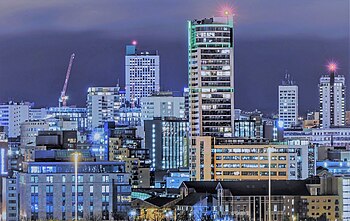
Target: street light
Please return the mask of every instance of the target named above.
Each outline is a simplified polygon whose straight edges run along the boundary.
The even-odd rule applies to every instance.
[[[131,210],[129,213],[129,217],[130,216],[133,221],[134,219],[134,217],[135,219],[137,214],[135,210]]]
[[[78,152],[75,152],[72,154],[74,158],[75,174],[75,221],[79,220],[78,219],[78,164],[79,156],[82,155]]]
[[[268,193],[269,203],[268,210],[269,208],[268,215],[268,220],[270,221],[272,220],[271,211],[271,153],[273,152],[274,148],[270,147],[267,148],[268,156],[268,175],[269,173],[268,182]]]

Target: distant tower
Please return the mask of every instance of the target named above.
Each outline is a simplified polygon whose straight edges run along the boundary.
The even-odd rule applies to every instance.
[[[329,74],[321,76],[320,81],[319,87],[320,97],[320,128],[329,128],[335,126],[345,126],[345,77],[341,75],[336,75],[336,70],[337,68],[335,63],[329,63],[328,68]]]
[[[290,128],[292,126],[297,124],[298,118],[298,86],[294,84],[294,83],[291,79],[290,74],[286,72],[285,77],[286,78],[282,81],[282,85],[279,85],[278,89],[279,103],[279,120],[283,122],[283,126],[286,128]]]
[[[125,67],[125,71],[126,101],[130,102],[131,106],[140,106],[140,100],[142,97],[146,97],[160,90],[160,79],[159,72],[160,68],[159,63],[159,56],[157,51],[151,52],[138,52],[136,48],[137,41],[133,41],[133,45],[126,45]]]

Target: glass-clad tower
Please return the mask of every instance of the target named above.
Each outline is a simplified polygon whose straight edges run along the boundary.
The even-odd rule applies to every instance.
[[[233,19],[230,15],[226,17],[216,17],[190,21],[188,23],[188,58],[189,78],[190,120],[191,136],[201,136],[230,137],[233,135],[234,107],[234,38]]]

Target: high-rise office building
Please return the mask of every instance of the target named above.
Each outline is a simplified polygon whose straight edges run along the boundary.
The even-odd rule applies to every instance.
[[[160,67],[159,63],[159,56],[157,51],[151,52],[146,52],[140,51],[140,52],[136,49],[136,45],[126,45],[125,68],[125,73],[126,99],[130,104],[132,106],[140,106],[140,98],[148,96],[155,92],[159,92],[160,88],[160,84],[159,71]]]
[[[294,84],[294,83],[291,79],[289,74],[287,73],[284,80],[281,85],[278,86],[279,108],[278,107],[279,113],[279,120],[284,123],[283,124],[284,128],[289,128],[292,126],[296,125],[298,121],[298,86]]]
[[[88,129],[92,130],[92,129],[103,126],[105,122],[110,121],[115,122],[118,110],[120,108],[120,104],[119,87],[91,87],[88,89],[87,100],[87,109],[88,125]]]
[[[341,126],[345,125],[345,77],[341,75],[336,75],[336,64],[330,64],[328,68],[330,73],[327,75],[323,75],[320,79],[319,89],[320,95],[320,128],[328,128],[334,126]]]
[[[189,89],[190,113],[189,113],[191,136],[204,136],[229,137],[233,136],[234,106],[234,40],[233,17],[229,16],[226,17],[215,17],[207,19],[188,21],[188,47]]]
[[[24,122],[29,119],[29,107],[30,107],[28,103],[20,103],[9,102],[9,103],[0,105],[0,126],[3,126],[7,128],[8,136],[8,137],[13,138],[20,136],[20,124]]]

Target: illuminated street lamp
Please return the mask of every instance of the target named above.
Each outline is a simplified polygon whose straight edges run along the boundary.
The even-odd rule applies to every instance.
[[[79,156],[82,155],[78,152],[76,152],[72,154],[74,158],[75,175],[75,221],[79,220],[78,219],[78,164]]]
[[[131,218],[131,220],[134,220],[135,219],[137,214],[135,210],[131,210],[129,213],[129,215]]]
[[[271,211],[271,154],[274,150],[274,148],[273,147],[269,147],[267,148],[268,156],[268,166],[269,170],[268,171],[269,175],[268,182],[268,194],[269,202],[268,211],[269,209],[268,214],[268,220],[270,221],[272,220]]]

